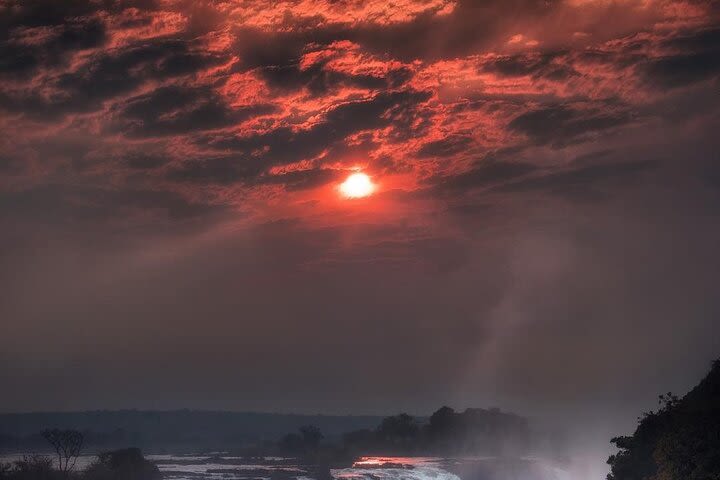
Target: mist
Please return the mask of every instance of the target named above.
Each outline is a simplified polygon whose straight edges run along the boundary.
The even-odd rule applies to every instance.
[[[658,394],[690,392],[719,355],[720,199],[720,97],[718,2],[699,0],[628,1],[448,0],[377,2],[193,2],[154,1],[70,2],[0,0],[0,413],[176,410],[370,416],[359,444],[345,445],[339,426],[329,447],[301,423],[288,424],[290,439],[252,437],[254,455],[312,457],[308,479],[327,480],[339,444],[347,447],[336,470],[355,467],[349,455],[420,455],[442,451],[438,433],[423,423],[444,405],[457,410],[498,408],[525,418],[542,443],[535,453],[567,470],[569,478],[623,480],[621,464],[645,465],[612,437],[633,434],[644,413],[658,408]],[[657,417],[695,426],[692,398],[662,403]],[[422,463],[413,466],[478,480],[482,468]],[[413,435],[385,434],[375,421],[399,413]],[[117,457],[158,475],[164,472],[133,449]],[[346,182],[359,174],[365,189],[347,192]],[[604,463],[619,450],[623,461]]]

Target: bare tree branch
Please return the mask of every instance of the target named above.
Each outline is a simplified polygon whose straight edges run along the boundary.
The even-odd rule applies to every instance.
[[[69,430],[51,429],[42,432],[43,437],[49,442],[55,451],[58,457],[58,469],[65,474],[68,475],[74,468],[81,451],[83,443],[83,437],[82,433],[76,430]]]

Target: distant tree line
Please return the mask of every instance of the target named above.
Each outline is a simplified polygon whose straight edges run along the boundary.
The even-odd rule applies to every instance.
[[[141,448],[146,451],[168,449],[179,451],[199,451],[232,450],[267,441],[274,442],[281,436],[303,425],[315,425],[329,438],[339,438],[344,432],[365,428],[375,428],[383,418],[379,416],[323,415],[308,415],[186,410],[163,411],[119,410],[113,411],[0,413],[0,451],[37,451],[48,446],[40,431],[49,426],[80,431],[84,438],[84,448],[88,450],[109,450],[130,445]]]
[[[124,429],[118,428],[104,432],[100,432],[88,430],[77,430],[82,434],[84,446],[99,449],[108,449],[115,446],[128,445],[141,445],[145,443],[141,435],[136,432],[130,432]],[[0,434],[0,450],[9,451],[36,451],[47,447],[47,441],[42,432],[38,432],[33,434],[27,435]]]
[[[532,436],[527,420],[522,417],[496,409],[468,409],[463,412],[458,412],[448,407],[441,407],[428,419],[421,419],[404,413],[384,418],[376,429],[362,429],[349,432],[343,435],[339,444],[325,444],[325,449],[333,448],[349,455],[370,455],[374,454],[389,455],[401,454],[406,455],[476,454],[523,453],[531,447]],[[318,452],[322,445],[323,435],[316,427],[309,426],[300,428],[299,433],[290,433],[281,438],[276,445],[281,454],[310,454]]]

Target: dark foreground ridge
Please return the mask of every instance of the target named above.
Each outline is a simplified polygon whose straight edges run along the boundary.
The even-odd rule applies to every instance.
[[[611,441],[621,450],[607,460],[612,468],[607,480],[711,480],[720,479],[720,360],[716,360],[707,376],[692,390],[681,399],[670,393],[659,396],[660,409],[642,415],[634,435],[617,437]]]

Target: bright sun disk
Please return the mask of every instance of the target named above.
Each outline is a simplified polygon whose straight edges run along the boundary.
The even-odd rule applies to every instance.
[[[365,197],[373,193],[375,187],[369,176],[363,173],[358,172],[350,175],[340,186],[340,190],[345,197],[352,198],[358,198]]]

